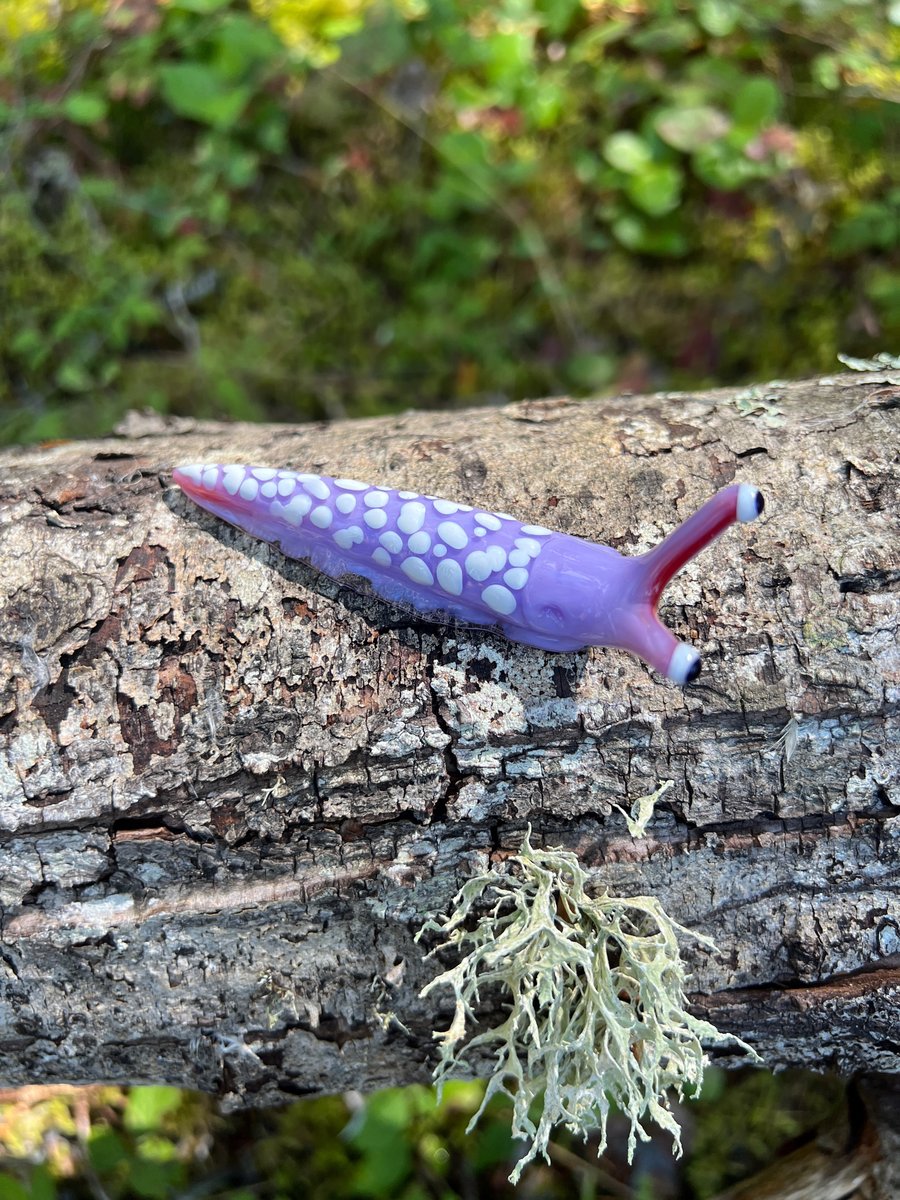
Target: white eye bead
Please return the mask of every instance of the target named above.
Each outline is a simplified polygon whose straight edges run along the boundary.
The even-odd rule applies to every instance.
[[[764,499],[758,488],[748,484],[741,484],[738,491],[737,508],[737,520],[745,524],[754,520],[764,511]]]

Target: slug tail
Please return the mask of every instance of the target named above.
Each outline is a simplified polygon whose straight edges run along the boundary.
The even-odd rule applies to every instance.
[[[275,541],[279,531],[266,506],[257,503],[258,482],[251,491],[242,486],[249,469],[243,466],[214,464],[191,464],[172,469],[172,479],[195,504],[232,525],[262,540]]]
[[[666,585],[679,570],[734,523],[754,521],[764,510],[764,498],[758,488],[748,484],[738,484],[721,490],[676,529],[660,545],[641,557],[645,572],[645,584],[649,601],[655,607]]]

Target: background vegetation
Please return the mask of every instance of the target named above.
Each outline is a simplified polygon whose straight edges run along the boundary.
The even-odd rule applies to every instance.
[[[296,419],[617,388],[684,387],[832,370],[838,350],[863,357],[896,346],[900,329],[900,159],[896,101],[900,95],[900,2],[894,0],[189,0],[0,0],[0,437],[9,442],[105,432],[129,406],[221,417]]]
[[[688,1151],[686,1168],[672,1160],[668,1136],[639,1147],[632,1170],[623,1161],[628,1121],[611,1130],[611,1150],[598,1161],[595,1146],[573,1143],[562,1129],[550,1146],[552,1166],[540,1162],[527,1167],[517,1190],[506,1181],[522,1145],[510,1142],[510,1108],[497,1103],[471,1136],[464,1129],[481,1100],[482,1084],[449,1083],[443,1104],[436,1107],[433,1090],[416,1086],[379,1092],[365,1102],[357,1095],[298,1102],[282,1110],[222,1118],[210,1099],[171,1088],[26,1089],[16,1100],[0,1105],[0,1156],[7,1157],[6,1170],[0,1169],[0,1200],[107,1200],[217,1197],[221,1200],[467,1200],[482,1196],[505,1200],[576,1198],[580,1200],[673,1200],[678,1196],[704,1200],[768,1162],[783,1144],[841,1109],[841,1085],[796,1071],[776,1077],[762,1070],[732,1074],[710,1070],[703,1097],[683,1112]]]
[[[897,347],[900,328],[900,3],[875,0],[37,0],[0,0],[0,441],[25,441],[105,433],[129,407],[229,418],[303,419],[571,392],[712,384],[832,370],[838,351],[864,357]],[[422,1087],[298,1103],[283,1111],[226,1121],[208,1099],[164,1088],[28,1089],[0,1105],[0,1200],[145,1197],[501,1197],[516,1154],[502,1110],[469,1138],[462,1131],[480,1099],[479,1084],[453,1084],[442,1107]],[[687,1110],[688,1165],[674,1166],[663,1139],[642,1148],[631,1173],[614,1151],[600,1162],[559,1133],[551,1165],[529,1167],[517,1196],[708,1197],[768,1160],[780,1146],[840,1106],[840,1087],[798,1075],[712,1073],[704,1096]]]

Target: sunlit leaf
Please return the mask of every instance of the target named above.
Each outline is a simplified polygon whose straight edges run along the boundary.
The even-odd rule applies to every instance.
[[[125,1127],[132,1132],[139,1133],[157,1130],[163,1118],[179,1106],[182,1094],[178,1088],[164,1086],[134,1087],[129,1094],[124,1116]]]
[[[733,0],[700,0],[697,9],[698,20],[706,32],[715,37],[723,37],[733,32],[738,22],[740,14],[740,6]]]
[[[666,108],[660,111],[654,120],[654,128],[661,138],[672,147],[681,151],[690,152],[717,140],[727,132],[731,124],[729,118],[719,110],[710,105],[698,105],[684,108]]]
[[[68,96],[62,104],[62,109],[67,118],[78,124],[87,125],[93,125],[104,119],[107,113],[107,104],[103,97],[91,92],[75,92]]]
[[[732,105],[732,113],[736,122],[740,125],[755,129],[759,128],[773,120],[777,114],[781,98],[777,86],[769,78],[759,77],[748,81],[741,86],[734,98]]]
[[[173,63],[160,68],[159,76],[162,96],[178,115],[199,121],[219,128],[223,128],[233,125],[245,108],[253,92],[248,86],[231,86],[216,71],[200,63]]]
[[[652,160],[652,153],[646,142],[636,134],[624,131],[611,135],[603,145],[604,156],[610,164],[619,170],[629,174],[640,171],[647,167]]]
[[[677,207],[680,199],[682,183],[682,173],[678,167],[670,164],[655,164],[651,163],[638,173],[631,176],[626,186],[627,193],[634,203],[646,213],[656,216],[671,212]]]

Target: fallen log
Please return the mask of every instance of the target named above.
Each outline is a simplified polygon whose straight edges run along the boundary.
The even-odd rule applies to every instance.
[[[896,378],[876,373],[699,394],[531,402],[500,408],[296,427],[224,425],[132,414],[114,438],[0,452],[0,1084],[162,1081],[216,1092],[230,1105],[273,1103],[295,1095],[427,1080],[433,1063],[432,1032],[450,1022],[449,997],[416,995],[436,971],[411,939],[428,914],[445,908],[465,877],[518,849],[528,823],[535,843],[572,849],[614,894],[653,894],[675,919],[715,939],[718,956],[686,943],[696,1010],[754,1045],[768,1065],[892,1073],[900,1071],[898,867],[900,863],[900,603],[900,395]],[[281,465],[443,495],[604,542],[628,554],[646,551],[721,485],[752,480],[768,499],[763,520],[730,532],[668,586],[662,618],[704,654],[704,674],[682,691],[624,653],[602,649],[559,655],[512,644],[486,629],[442,627],[319,574],[195,508],[170,481],[172,465],[203,460]],[[619,810],[671,779],[643,836],[632,839]]]

